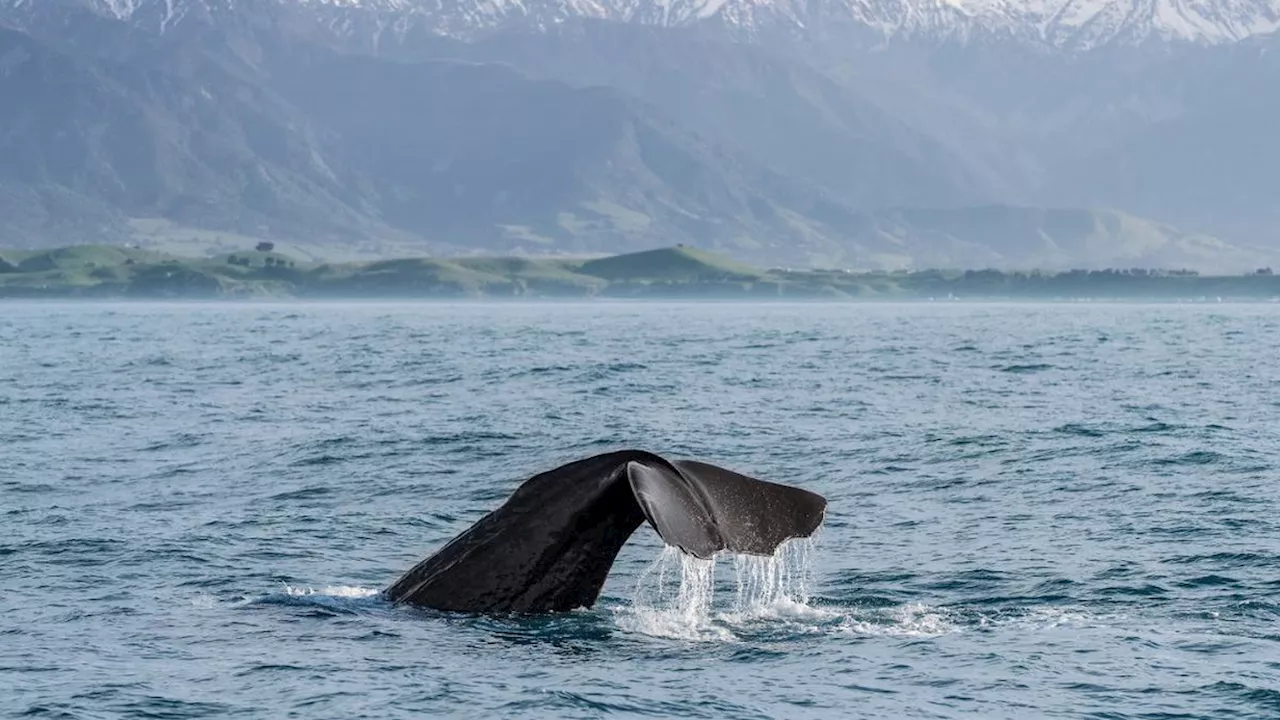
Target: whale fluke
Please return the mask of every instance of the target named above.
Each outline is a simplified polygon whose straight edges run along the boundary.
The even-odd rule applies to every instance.
[[[622,545],[646,519],[666,543],[703,559],[721,550],[769,556],[787,539],[810,536],[822,523],[827,500],[810,491],[756,479],[693,459],[669,461],[650,452],[625,450],[582,459],[527,479],[506,502],[401,576],[385,593],[393,601],[452,611],[484,613],[545,613],[593,606]]]

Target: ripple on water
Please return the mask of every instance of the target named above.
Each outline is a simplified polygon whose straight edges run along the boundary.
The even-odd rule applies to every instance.
[[[1280,342],[1273,306],[1007,305],[635,304],[11,304],[0,321],[0,688],[0,717],[410,717],[460,715],[787,717],[943,717],[1277,717],[1280,538],[1277,426]],[[821,539],[807,562],[719,557],[710,570],[664,551],[646,526],[623,550],[596,608],[549,618],[482,618],[393,606],[377,590],[507,497],[519,479],[582,455],[626,446],[700,457],[821,492],[832,502]]]

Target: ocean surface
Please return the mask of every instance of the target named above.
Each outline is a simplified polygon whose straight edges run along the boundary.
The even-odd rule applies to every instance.
[[[1002,304],[46,304],[0,303],[0,718],[702,717],[707,718],[1280,718],[1280,308],[1274,305]],[[714,564],[684,561],[643,525],[623,552],[595,609],[533,619],[480,618],[393,607],[377,591],[500,502],[527,476],[586,455],[630,446],[701,459],[825,494],[831,506],[816,541],[791,543],[777,560],[718,557]]]

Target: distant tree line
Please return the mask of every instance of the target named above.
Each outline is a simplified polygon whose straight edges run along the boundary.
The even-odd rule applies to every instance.
[[[843,269],[826,269],[804,270],[789,268],[771,268],[769,272],[784,275],[814,275],[892,278],[933,279],[952,281],[960,279],[975,280],[1009,279],[1018,280],[1091,277],[1096,278],[1130,277],[1143,278],[1179,277],[1200,277],[1202,273],[1193,269],[1136,268],[1074,269],[1058,271],[978,269],[962,270],[933,269],[911,270],[879,270],[859,271]],[[1273,271],[1269,266],[1236,277],[1259,276],[1273,276]]]

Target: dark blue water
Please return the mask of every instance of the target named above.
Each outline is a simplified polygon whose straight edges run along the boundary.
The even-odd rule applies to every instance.
[[[0,319],[0,715],[69,718],[540,716],[1139,718],[1280,718],[1280,306],[539,304],[271,305],[3,304]],[[810,567],[809,597],[774,607],[740,607],[733,558],[719,559],[710,610],[682,614],[635,607],[661,544],[643,527],[625,550],[596,609],[535,620],[474,619],[391,607],[375,591],[500,502],[526,476],[581,456],[624,446],[699,458],[826,494],[831,506]]]

